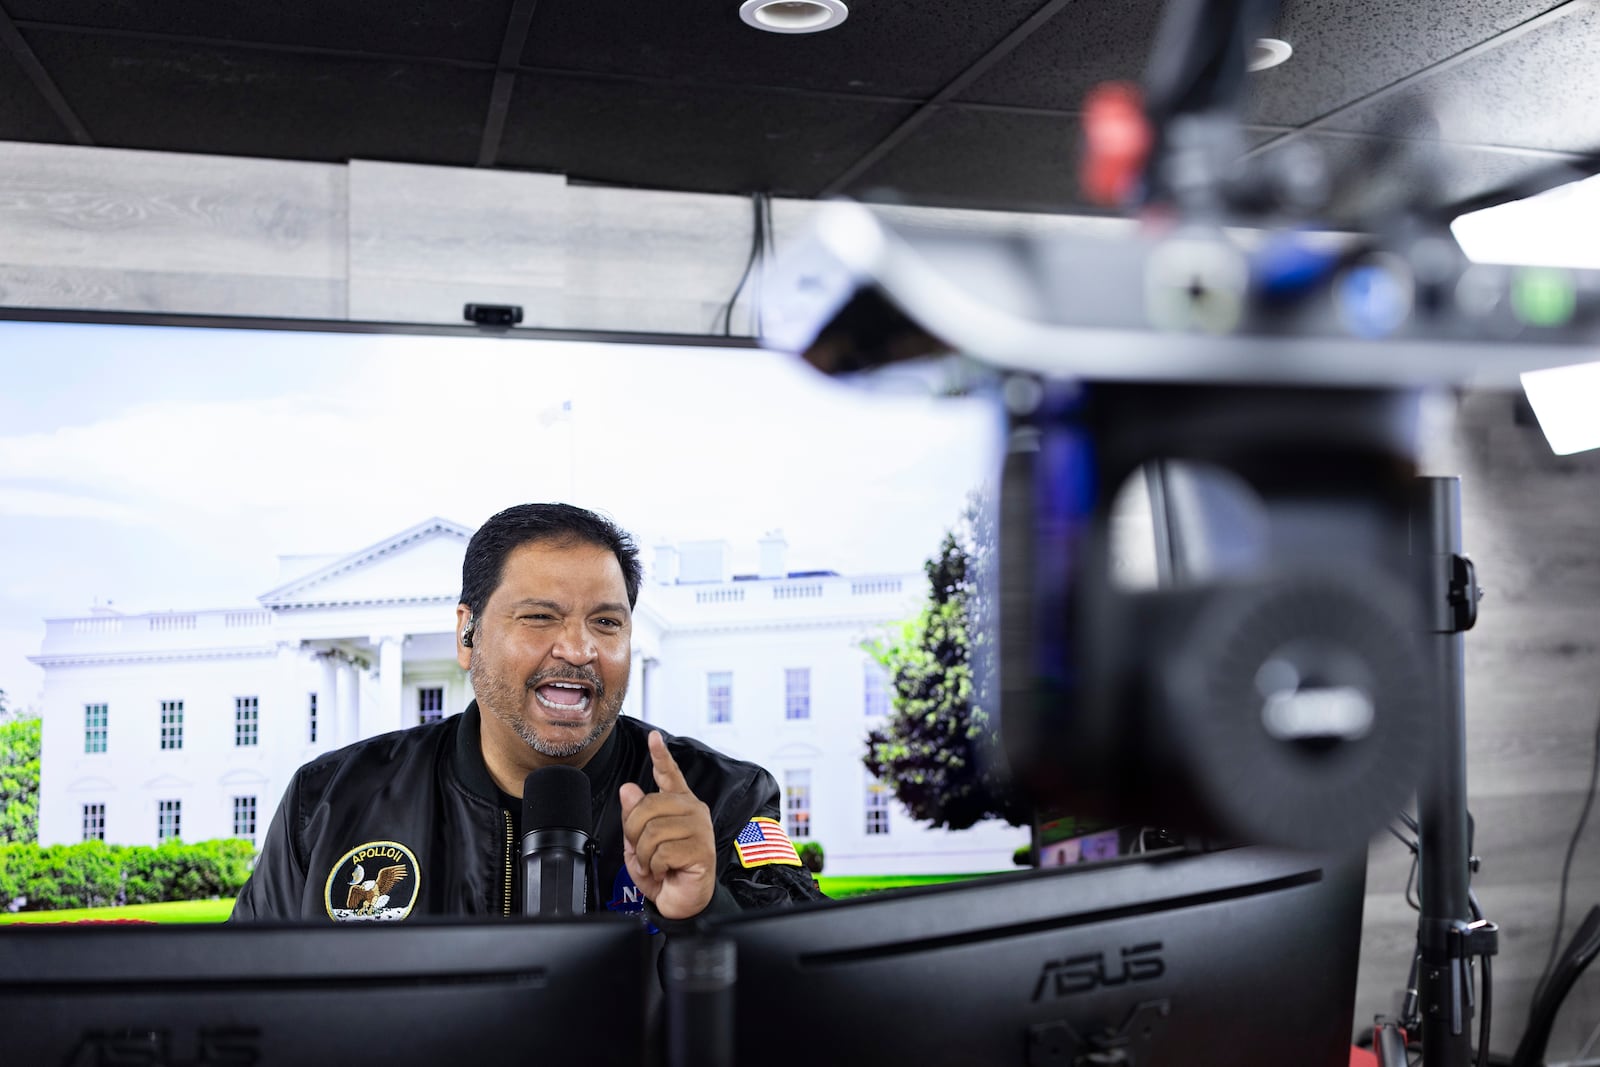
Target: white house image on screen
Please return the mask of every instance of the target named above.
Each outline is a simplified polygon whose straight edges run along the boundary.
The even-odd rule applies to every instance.
[[[129,844],[239,836],[259,842],[290,776],[307,759],[355,740],[457,713],[471,700],[470,685],[454,659],[454,612],[469,529],[437,517],[347,556],[281,557],[280,584],[244,607],[134,614],[99,608],[85,617],[49,619],[37,664],[45,670],[40,839],[48,845],[92,838]],[[731,574],[731,546],[719,541],[657,547],[635,614],[632,677],[623,712],[759,763],[772,772],[784,794],[784,821],[792,837],[823,842],[828,873],[939,873],[1006,869],[1028,832],[998,822],[951,834],[915,823],[861,764],[865,733],[888,709],[887,683],[860,643],[919,610],[927,583],[919,573],[852,576],[785,570],[786,543],[772,534],[761,542],[758,573]]]

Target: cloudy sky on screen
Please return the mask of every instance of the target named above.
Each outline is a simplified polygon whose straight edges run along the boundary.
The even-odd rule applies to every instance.
[[[863,573],[916,569],[958,514],[968,490],[991,478],[997,457],[994,415],[978,401],[932,399],[902,390],[868,390],[823,378],[790,357],[764,352],[478,339],[0,322],[0,684],[14,703],[35,704],[43,673],[24,659],[39,650],[45,619],[84,615],[96,602],[129,612],[246,606],[277,583],[277,555],[355,551],[435,515],[473,527],[510,503],[561,499],[607,512],[639,538],[647,563],[656,542],[722,538],[733,544],[736,571],[754,570],[757,537],[780,528],[789,542],[789,567]]]

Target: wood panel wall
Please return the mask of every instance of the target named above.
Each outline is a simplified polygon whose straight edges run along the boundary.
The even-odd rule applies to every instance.
[[[526,328],[700,335],[724,332],[719,312],[734,292],[750,253],[753,222],[751,203],[741,197],[569,185],[558,175],[355,161],[346,165],[0,142],[0,306],[460,325],[466,302],[522,305]],[[912,207],[889,207],[891,218],[955,230],[1105,230],[1117,221]],[[779,201],[773,207],[773,226],[780,246],[801,234],[816,205],[809,201]],[[751,333],[752,283],[732,308],[725,329],[738,336]]]
[[[1468,789],[1481,868],[1472,883],[1488,918],[1501,925],[1500,954],[1495,958],[1491,1051],[1510,1055],[1523,1031],[1534,986],[1545,966],[1554,932],[1563,860],[1585,797],[1600,710],[1600,452],[1557,458],[1535,425],[1517,421],[1517,397],[1506,393],[1475,393],[1455,404],[1453,423],[1429,436],[1424,473],[1462,477],[1463,543],[1485,590],[1478,623],[1465,637]],[[1406,979],[1417,919],[1402,897],[1411,857],[1403,845],[1385,833],[1371,847],[1357,1011],[1358,1025],[1378,1012],[1393,1012]],[[1591,970],[1572,991],[1548,1047],[1551,1062],[1571,1060],[1600,1024],[1600,970]],[[1600,896],[1600,811],[1594,811],[1577,849],[1570,878],[1564,938]],[[1600,1043],[1588,1055],[1600,1058]]]
[[[346,173],[342,166],[66,146],[0,142],[0,305],[124,311],[342,318],[346,317]]]

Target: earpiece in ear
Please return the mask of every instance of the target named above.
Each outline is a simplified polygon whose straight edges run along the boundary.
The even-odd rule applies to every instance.
[[[463,647],[472,648],[472,636],[474,631],[475,621],[470,617],[461,632],[461,643]]]

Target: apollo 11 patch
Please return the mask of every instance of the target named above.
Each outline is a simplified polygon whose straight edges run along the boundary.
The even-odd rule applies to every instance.
[[[420,868],[414,855],[408,847],[393,841],[375,841],[360,845],[347,852],[331,869],[325,889],[325,908],[330,918],[340,922],[377,921],[396,921],[406,918],[410,913],[420,890]]]

